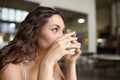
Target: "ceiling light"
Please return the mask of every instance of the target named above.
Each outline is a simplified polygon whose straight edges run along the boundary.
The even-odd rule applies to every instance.
[[[78,23],[84,23],[85,21],[85,19],[81,18],[79,20],[78,18]]]

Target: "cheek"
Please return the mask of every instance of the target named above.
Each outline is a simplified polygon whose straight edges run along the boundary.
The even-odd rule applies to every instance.
[[[48,37],[47,37],[46,41],[48,42],[48,46],[50,46],[56,41],[57,37],[55,36],[50,36]]]
[[[50,47],[57,39],[61,37],[62,36],[56,35],[49,35],[46,40],[46,42],[47,40]]]
[[[54,36],[52,36],[48,35],[50,36],[45,36],[40,38],[39,41],[40,48],[44,49],[48,49],[54,42],[57,38]]]

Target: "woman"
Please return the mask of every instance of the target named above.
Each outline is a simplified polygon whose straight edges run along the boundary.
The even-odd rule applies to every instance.
[[[76,60],[80,53],[80,43],[77,42],[76,34],[77,33],[73,32],[63,35],[64,28],[65,28],[64,24],[63,19],[57,10],[48,7],[44,7],[43,6],[39,7],[35,10],[29,13],[28,15],[22,23],[20,28],[17,33],[16,36],[13,41],[10,42],[7,46],[3,47],[0,51],[0,80],[77,80],[75,68]],[[66,62],[66,69],[67,71],[66,78],[64,77],[62,72],[58,64],[58,61],[63,57],[64,57]],[[75,50],[74,53],[68,50],[72,48],[76,49]],[[69,42],[71,42],[71,44],[66,44]]]

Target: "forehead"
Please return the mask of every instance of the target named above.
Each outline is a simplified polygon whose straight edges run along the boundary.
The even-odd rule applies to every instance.
[[[57,14],[53,15],[52,17],[48,18],[48,21],[46,25],[50,25],[49,26],[54,24],[58,25],[62,28],[64,28],[65,27],[64,22],[61,16]]]

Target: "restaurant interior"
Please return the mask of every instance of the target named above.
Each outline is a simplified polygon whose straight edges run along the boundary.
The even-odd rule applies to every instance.
[[[0,48],[1,48],[9,43],[9,41],[13,40],[15,36],[15,34],[19,27],[21,22],[23,21],[28,13],[37,7],[43,5],[53,7],[59,10],[59,11],[63,16],[65,20],[65,27],[66,25],[65,31],[68,33],[74,31],[76,31],[78,39],[78,41],[82,44],[81,47],[82,52],[78,59],[76,64],[77,70],[76,69],[77,73],[78,80],[120,80],[120,75],[119,77],[120,71],[120,0],[71,0],[72,1],[66,0],[52,0],[54,1],[46,0],[0,0]],[[66,73],[65,70],[65,66],[64,59],[60,61],[61,63],[61,68],[64,74]]]

